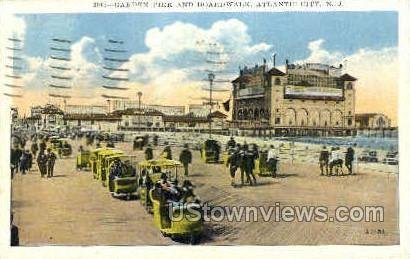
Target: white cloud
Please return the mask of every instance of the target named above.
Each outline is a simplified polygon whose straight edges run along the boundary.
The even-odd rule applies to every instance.
[[[120,84],[127,87],[131,90],[116,93],[135,98],[136,91],[143,90],[143,101],[152,103],[173,104],[184,104],[197,102],[191,98],[204,96],[208,94],[200,89],[208,83],[200,80],[206,77],[205,68],[213,68],[205,61],[211,57],[206,53],[210,50],[225,53],[221,59],[228,63],[216,69],[226,69],[231,76],[225,78],[232,79],[232,73],[236,74],[239,65],[260,63],[263,56],[268,57],[272,47],[269,43],[263,42],[254,43],[248,32],[247,24],[235,19],[217,21],[210,28],[203,28],[188,23],[176,22],[161,28],[155,27],[146,32],[145,41],[148,51],[131,55],[128,63],[122,66],[130,70],[129,74],[130,82]],[[319,62],[333,65],[344,64],[347,72],[358,78],[357,91],[357,112],[384,112],[395,120],[397,112],[398,65],[397,48],[371,49],[360,49],[355,53],[347,55],[338,51],[330,51],[323,47],[324,40],[320,39],[311,42],[306,46],[310,51],[309,56],[305,59],[296,62]],[[100,96],[104,90],[101,86],[102,66],[102,56],[93,38],[84,37],[72,45],[71,61],[73,81],[72,96],[87,96],[88,99],[72,99],[73,104],[86,101],[90,103],[105,101]],[[35,57],[27,57],[27,73],[24,78],[25,85],[29,86],[36,98],[33,102],[45,102],[48,97],[38,98],[41,89],[43,93],[47,93],[45,84],[50,77],[50,71],[49,66],[52,60]],[[216,93],[216,98],[227,98],[230,93]],[[121,76],[120,72],[111,74]],[[21,24],[19,28],[25,27]],[[229,82],[226,87],[230,86]]]
[[[310,53],[306,59],[297,61],[296,63],[309,62],[317,62],[332,65],[344,64],[344,71],[358,78],[356,89],[356,108],[357,112],[380,112],[386,114],[393,119],[393,123],[397,123],[398,87],[398,73],[399,69],[398,52],[396,47],[377,49],[360,49],[353,54],[347,55],[337,51],[332,52],[327,50],[323,47],[324,40],[321,39],[310,42],[308,46]]]
[[[22,52],[7,49],[10,48],[16,48],[21,49],[24,47],[24,43],[26,30],[26,24],[24,19],[11,14],[2,14],[0,17],[0,24],[2,25],[0,31],[0,63],[2,64],[2,68],[5,68],[5,73],[12,74],[13,70],[5,67],[5,65],[13,65],[11,60],[7,58],[8,56],[21,57],[19,54]],[[5,93],[21,95],[23,94],[22,90],[15,88],[10,88],[6,87],[2,84],[0,87],[1,91],[1,96],[4,97],[2,93]],[[21,84],[20,80],[12,80],[11,82],[9,78],[4,78],[5,83],[20,85]]]
[[[238,64],[258,62],[261,55],[266,55],[272,46],[264,42],[253,44],[251,37],[248,33],[246,24],[236,19],[216,21],[208,30],[189,23],[176,22],[161,28],[156,27],[147,31],[145,41],[148,51],[144,53],[138,53],[131,56],[129,64],[123,66],[130,69],[130,79],[133,86],[144,90],[146,98],[150,98],[158,102],[169,103],[182,102],[182,104],[190,102],[189,96],[207,94],[200,89],[207,82],[200,82],[201,78],[206,78],[206,69],[213,70],[221,70],[229,74],[236,71]],[[212,65],[208,61],[217,61],[224,64]],[[218,56],[212,56],[211,52],[222,53]],[[226,75],[216,75],[220,77],[226,77]],[[225,96],[228,94],[216,94]],[[230,86],[229,82],[226,87]]]

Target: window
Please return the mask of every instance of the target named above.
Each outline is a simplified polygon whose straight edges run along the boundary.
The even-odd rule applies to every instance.
[[[348,111],[348,114],[351,115],[351,111]]]
[[[348,119],[348,122],[347,122],[350,127],[352,124],[352,119]]]
[[[276,78],[274,83],[276,84],[274,85],[280,85],[281,83],[280,79],[278,78]]]
[[[275,124],[280,124],[280,118],[275,118]]]
[[[280,110],[277,108],[276,111],[278,114]]]
[[[346,89],[350,90],[354,87],[353,86],[352,82],[349,82],[346,87]]]

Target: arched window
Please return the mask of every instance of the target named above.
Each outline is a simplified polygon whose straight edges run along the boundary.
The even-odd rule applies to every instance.
[[[383,118],[381,117],[379,117],[376,122],[376,126],[379,127],[384,127],[385,126],[385,122]]]
[[[252,120],[254,118],[253,115],[253,111],[254,110],[250,109],[248,111],[248,119]]]
[[[243,111],[243,119],[247,120],[248,118],[248,113],[246,109]]]
[[[350,90],[354,87],[353,86],[352,82],[349,82],[346,87],[346,89]]]
[[[278,78],[276,78],[274,82],[275,85],[280,85],[281,84],[281,80]]]
[[[259,119],[259,110],[256,108],[254,111],[254,119]]]
[[[238,120],[242,120],[243,118],[243,111],[244,110],[240,109],[238,111]]]
[[[261,109],[259,113],[260,117],[261,118],[265,118],[265,113],[264,109]]]

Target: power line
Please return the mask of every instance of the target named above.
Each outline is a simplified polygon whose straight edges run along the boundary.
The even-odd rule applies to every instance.
[[[129,90],[129,88],[123,87],[112,86],[102,85],[102,87],[107,89],[114,90]]]
[[[127,81],[130,79],[126,78],[112,77],[103,75],[102,77],[105,79],[106,79],[114,81]]]
[[[56,42],[65,43],[71,43],[71,40],[61,39],[57,38],[53,38],[52,41]]]
[[[102,94],[101,97],[103,97],[107,99],[123,99],[121,100],[129,99],[129,97],[118,96],[112,95]]]

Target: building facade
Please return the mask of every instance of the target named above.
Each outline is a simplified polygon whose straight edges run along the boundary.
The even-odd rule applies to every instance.
[[[166,115],[182,115],[186,113],[185,110],[185,106],[181,105],[182,106],[166,105],[145,104],[141,104],[136,100],[112,100],[111,103],[112,107],[109,109],[112,111],[122,110],[133,109],[138,109],[140,108],[144,110],[155,110],[165,114]]]
[[[108,106],[100,105],[89,105],[83,104],[85,105],[65,105],[64,112],[68,114],[104,114],[108,112]]]
[[[290,133],[298,135],[325,134],[331,133],[350,134],[355,125],[355,83],[357,79],[347,74],[342,74],[342,66],[336,67],[320,64],[309,63],[300,65],[286,63],[284,72],[274,67],[268,70],[267,65],[257,66],[250,68],[246,67],[240,70],[240,76],[233,81],[233,100],[232,123],[239,128],[272,129],[276,135],[289,135]]]
[[[390,128],[391,126],[391,121],[386,115],[379,113],[363,113],[361,114],[356,114],[355,117],[355,124],[358,129],[379,129]]]
[[[112,113],[121,117],[120,128],[125,130],[142,129],[162,128],[164,126],[163,121],[163,113],[155,110],[141,110],[134,108],[129,108],[125,110],[117,110]]]
[[[97,130],[109,132],[114,132],[118,130],[121,121],[121,117],[114,114],[78,114],[74,113],[72,114],[64,114],[64,126],[69,129],[76,128],[81,128],[91,130]]]

